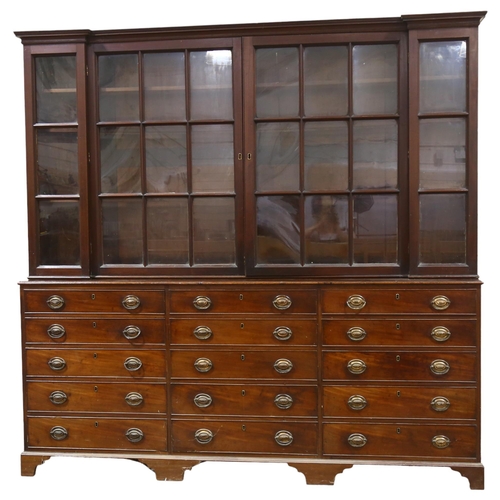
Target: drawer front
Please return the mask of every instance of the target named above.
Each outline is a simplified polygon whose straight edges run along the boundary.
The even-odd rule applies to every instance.
[[[390,387],[384,386],[378,387],[358,385],[352,386],[324,386],[324,417],[380,418],[422,418],[445,419],[475,419],[477,408],[477,393],[476,388],[457,388],[444,386],[434,387]]]
[[[26,344],[37,343],[45,343],[61,345],[86,344],[103,344],[124,345],[138,347],[147,344],[165,344],[165,321],[160,319],[145,319],[141,317],[131,319],[113,319],[89,318],[75,319],[64,317],[50,318],[25,318],[25,340]]]
[[[28,381],[27,386],[27,408],[29,412],[35,411],[56,413],[65,412],[123,412],[165,414],[167,406],[166,401],[166,388],[164,384],[120,383],[91,383],[56,381],[45,382]]]
[[[53,417],[28,417],[28,449],[49,448],[60,448],[76,450],[97,449],[118,451],[120,450],[165,451],[167,440],[166,421],[162,419],[124,419]]]
[[[213,350],[209,351],[171,351],[171,378],[222,379],[302,379],[317,380],[317,356],[316,351],[307,352],[301,351],[262,351],[248,350],[230,351]]]
[[[477,427],[473,425],[407,424],[403,425],[382,423],[374,424],[347,423],[343,424],[324,424],[324,455],[336,456],[380,457],[382,456],[403,458],[448,459],[452,458],[471,459],[476,459],[477,435]]]
[[[216,290],[200,288],[199,290],[187,291],[172,291],[170,299],[170,308],[172,313],[231,313],[235,314],[248,313],[272,313],[277,314],[300,313],[316,313],[316,290],[267,288],[259,290],[239,290],[235,288],[231,290]]]
[[[470,382],[475,380],[477,371],[476,363],[477,359],[475,353],[445,353],[438,351],[401,352],[372,352],[348,351],[344,352],[324,352],[324,380],[368,380],[449,381],[459,381]]]
[[[170,321],[170,340],[172,344],[181,345],[271,345],[279,346],[294,345],[316,345],[317,333],[316,322],[312,320],[306,320],[288,319],[284,321],[278,320],[259,320],[253,319],[235,320],[215,319],[210,316],[206,318],[188,319],[175,319]]]
[[[340,289],[334,288],[323,290],[322,295],[322,307],[323,313],[342,314],[368,314],[372,313],[403,314],[476,314],[478,296],[476,289],[425,289],[371,288],[353,287]]]
[[[164,314],[165,310],[165,295],[163,289],[153,290],[122,289],[118,290],[90,289],[81,290],[58,288],[40,290],[24,290],[24,302],[25,312],[36,312],[45,313],[64,312],[68,313],[81,312],[87,313],[96,312],[129,314],[152,313]]]
[[[317,388],[312,386],[248,385],[210,385],[192,384],[182,385],[172,384],[171,393],[172,415],[247,416],[297,417],[317,417]]]
[[[436,319],[428,320],[424,319],[412,320],[399,319],[389,320],[371,320],[354,318],[349,320],[333,319],[323,320],[323,345],[352,346],[356,345],[369,346],[427,346],[431,347],[446,346],[475,347],[477,343],[477,327],[476,320],[470,319],[451,320],[445,319]]]
[[[199,452],[216,453],[220,452],[240,454],[250,453],[281,454],[291,455],[295,454],[308,455],[315,455],[317,451],[317,424],[308,423],[224,421],[218,420],[209,421],[205,420],[193,421],[172,421],[172,451],[180,453]]]
[[[86,376],[99,377],[109,376],[135,378],[165,378],[166,374],[165,352],[161,350],[157,351],[147,350],[136,351],[124,350],[96,350],[50,349],[26,349],[26,376],[75,377],[82,377]]]

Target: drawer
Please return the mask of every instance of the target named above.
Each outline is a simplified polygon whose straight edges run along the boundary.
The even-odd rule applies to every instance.
[[[476,289],[415,289],[395,288],[387,289],[382,287],[376,288],[365,288],[359,287],[323,289],[322,296],[322,313],[343,314],[375,314],[379,313],[396,314],[475,314],[477,310],[478,293]]]
[[[109,376],[135,378],[166,378],[165,350],[143,350],[139,351],[121,350],[46,349],[26,349],[26,376],[75,377],[105,377]]]
[[[172,452],[177,453],[202,452],[213,453],[221,452],[234,454],[263,453],[272,455],[279,454],[294,455],[292,454],[313,455],[317,454],[317,424],[307,423],[269,422],[208,420],[192,421],[172,421]]]
[[[187,291],[172,291],[170,299],[170,308],[172,313],[197,313],[201,314],[212,313],[230,313],[234,314],[251,313],[270,313],[277,314],[300,313],[316,313],[316,290],[270,288],[246,290],[236,288],[232,290],[221,290],[201,288],[197,290]]]
[[[324,352],[324,379],[331,380],[363,380],[374,381],[379,380],[434,381],[459,381],[470,382],[475,381],[477,370],[477,359],[476,354],[471,352],[451,353],[439,351],[382,352],[345,351],[347,352]]]
[[[380,386],[353,385],[349,386],[324,386],[324,417],[330,417],[418,419],[422,418],[441,419],[467,419],[472,420],[476,419],[477,403],[477,388],[461,388],[442,386],[434,387]]]
[[[74,450],[97,449],[118,451],[123,450],[166,451],[167,435],[166,419],[117,419],[95,418],[47,417],[28,417],[27,433],[28,437],[28,450],[43,448],[61,448]]]
[[[25,318],[25,340],[26,344],[39,343],[48,343],[62,346],[76,344],[109,344],[139,347],[148,344],[165,344],[165,319],[146,319],[142,317],[122,319],[101,319],[100,317],[75,319],[65,316],[53,318]]]
[[[316,345],[317,333],[316,320],[306,320],[288,319],[284,321],[278,320],[261,320],[255,319],[233,320],[219,319],[209,316],[205,318],[187,319],[173,319],[170,323],[170,343],[178,345],[281,345]]]
[[[126,288],[118,290],[103,289],[99,288],[91,289],[52,288],[43,290],[24,290],[24,312],[31,312],[50,313],[59,312],[72,313],[77,312],[90,313],[94,312],[131,314],[148,313],[165,313],[165,297],[163,289],[153,290],[130,289]]]
[[[312,386],[282,385],[211,385],[191,384],[183,385],[171,384],[171,402],[173,415],[259,416],[265,416],[285,418],[290,417],[317,417],[317,388]]]
[[[27,385],[27,409],[30,413],[35,411],[56,413],[67,412],[123,412],[144,413],[165,414],[167,406],[166,401],[166,388],[164,384],[122,383],[94,383],[55,381],[46,382],[28,381]]]
[[[251,350],[229,351],[216,350],[204,351],[194,351],[171,351],[171,378],[222,379],[300,379],[317,380],[318,363],[316,351],[275,351]]]
[[[431,347],[444,346],[475,347],[477,343],[477,324],[475,319],[461,319],[457,320],[441,319],[417,319],[371,320],[354,318],[346,320],[333,318],[323,320],[323,345],[352,346],[356,345],[369,346],[408,346]]]
[[[378,457],[383,456],[400,459],[404,458],[447,459],[455,458],[466,459],[475,459],[478,433],[475,425],[410,424],[405,425],[381,423],[373,424],[351,423],[327,423],[323,427],[324,455],[336,456]]]

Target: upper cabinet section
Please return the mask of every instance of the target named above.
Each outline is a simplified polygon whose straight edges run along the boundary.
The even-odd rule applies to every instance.
[[[104,31],[32,32],[17,33],[24,43],[25,59],[30,276],[202,276],[206,275],[299,276],[474,276],[476,271],[477,28],[485,12],[349,21],[334,21],[184,28]]]

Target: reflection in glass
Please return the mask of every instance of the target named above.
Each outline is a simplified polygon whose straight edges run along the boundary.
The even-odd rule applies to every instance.
[[[306,122],[304,130],[304,140],[305,156],[304,160],[305,172],[305,190],[346,190],[348,186],[348,129],[347,122],[337,121],[330,122]]]
[[[354,263],[397,263],[398,259],[397,224],[398,205],[397,195],[354,195]]]
[[[322,47],[307,47],[304,51],[304,107],[306,116],[323,116],[346,115],[348,111],[348,52],[346,46],[326,46]]]
[[[257,264],[300,264],[300,249],[299,196],[259,196],[257,200]]]
[[[147,192],[157,192],[163,193],[170,192],[183,193],[187,192],[187,168],[186,135],[186,126],[150,126],[145,129],[146,168],[147,186]]]
[[[219,125],[214,124],[210,125],[199,125],[193,126],[191,131],[192,153],[192,183],[194,192],[234,192],[234,158],[233,135],[233,126],[228,124],[223,124]]]
[[[228,50],[210,50],[190,52],[190,77],[191,119],[233,119],[232,66],[232,52]]]
[[[138,127],[103,127],[100,129],[101,193],[126,193],[141,192],[140,159],[140,136]]]
[[[355,115],[380,114],[392,114],[398,112],[398,87],[397,83],[398,75],[398,47],[394,44],[383,44],[379,45],[355,45],[352,50],[353,66],[353,107]]]
[[[38,194],[77,194],[79,190],[78,185],[78,153],[77,134],[76,129],[62,128],[54,128],[48,129],[45,128],[36,130],[37,160]]]
[[[80,250],[79,241],[80,235],[79,212],[79,201],[57,200],[40,200],[38,205],[39,211],[39,245],[40,265],[60,265],[71,266],[80,264]]]
[[[440,41],[420,43],[420,113],[447,111],[452,112],[467,111],[466,95],[467,45],[465,41]]]
[[[443,188],[464,188],[466,184],[466,118],[444,118],[442,119],[421,119],[420,124],[420,188],[436,189]]]
[[[427,264],[464,264],[466,260],[466,196],[463,192],[455,194],[428,194],[420,196],[420,262]]]
[[[325,264],[340,263],[347,264],[349,260],[348,247],[348,201],[347,196],[340,196],[324,195],[322,196],[307,196],[305,204],[305,215],[306,263],[312,264],[327,263]]]
[[[354,122],[353,133],[354,184],[354,188],[395,188],[398,184],[397,168],[398,164],[398,128],[396,120],[366,120]]]
[[[289,190],[298,190],[300,185],[299,168],[299,125],[295,123],[258,123],[256,127],[257,152],[256,165],[256,179],[258,191]]]
[[[298,116],[299,110],[299,52],[297,47],[285,47],[281,48],[264,48],[256,50],[256,111],[257,117],[271,117]]]
[[[193,246],[194,260],[194,264],[235,264],[236,259],[235,238],[235,212],[234,199],[231,197],[213,197],[201,198],[202,197],[193,199],[193,215],[194,237]]]
[[[36,83],[36,108],[37,112],[36,121],[39,123],[77,123],[76,76],[76,56],[62,56],[36,57],[35,61]]]
[[[188,203],[187,198],[158,198],[156,199],[149,199],[147,205],[147,228],[148,250],[148,260],[149,264],[188,264],[189,260],[189,235],[188,212]]]
[[[146,120],[159,120],[163,121],[172,120],[184,120],[186,116],[185,109],[185,64],[183,52],[169,52],[167,53],[148,53],[144,54],[143,62],[144,80],[144,112]]]

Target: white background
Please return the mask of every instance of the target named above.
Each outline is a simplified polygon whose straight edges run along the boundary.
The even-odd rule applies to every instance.
[[[0,490],[2,498],[35,498],[42,500],[62,497],[73,500],[88,498],[99,500],[107,498],[161,498],[248,499],[252,498],[293,500],[310,496],[318,500],[329,498],[412,498],[500,499],[500,429],[498,408],[500,371],[500,319],[496,314],[499,309],[499,235],[500,189],[498,173],[500,162],[499,90],[500,4],[497,0],[342,1],[336,0],[249,0],[245,1],[207,0],[174,1],[124,0],[113,2],[102,0],[63,1],[47,0],[4,0],[0,21],[1,51],[0,62],[0,263],[1,351],[0,362]],[[392,467],[357,466],[337,476],[335,486],[306,486],[303,475],[284,464],[234,464],[204,463],[186,472],[184,482],[158,482],[153,472],[141,464],[126,460],[102,459],[53,458],[38,468],[34,478],[20,477],[20,455],[23,449],[21,355],[18,282],[26,279],[28,272],[25,178],[25,164],[22,44],[13,31],[42,30],[135,28],[376,17],[395,17],[406,14],[488,10],[488,14],[480,27],[479,62],[479,273],[483,282],[483,356],[482,360],[483,392],[483,442],[482,461],[486,468],[486,490],[470,492],[468,481],[448,468]]]

